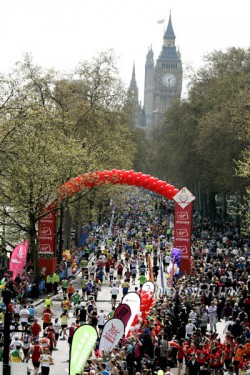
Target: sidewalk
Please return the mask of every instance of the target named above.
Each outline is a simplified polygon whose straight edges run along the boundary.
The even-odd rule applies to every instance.
[[[49,294],[42,294],[39,298],[35,299],[30,299],[28,300],[33,301],[34,305],[34,306],[38,306],[44,302],[47,297],[50,297],[52,299],[58,295],[53,292]],[[79,268],[76,273],[72,276],[72,280],[75,280],[80,273],[82,272],[81,268]],[[88,262],[88,263],[93,260],[92,259],[94,255],[93,251],[90,255]],[[61,286],[59,283],[58,290],[58,291],[61,290]]]

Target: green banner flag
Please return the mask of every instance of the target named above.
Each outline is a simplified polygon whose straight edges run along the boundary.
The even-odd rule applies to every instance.
[[[87,360],[96,343],[98,335],[96,329],[92,326],[87,324],[79,327],[75,331],[73,336],[70,354],[69,371],[69,375],[81,374]]]

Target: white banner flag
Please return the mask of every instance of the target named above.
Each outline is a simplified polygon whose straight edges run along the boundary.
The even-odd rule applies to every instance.
[[[129,330],[136,315],[140,310],[140,296],[135,292],[129,292],[123,297],[122,302],[123,303],[128,304],[131,310],[131,316],[126,326],[125,331],[125,336],[126,336]]]
[[[101,335],[99,347],[99,352],[101,353],[103,349],[105,351],[103,352],[108,352],[110,353],[113,348],[118,344],[119,340],[123,337],[125,330],[124,324],[120,319],[116,318],[112,318],[106,322],[103,328],[102,334]]]
[[[146,291],[148,293],[153,297],[155,289],[155,286],[153,282],[152,281],[149,281],[145,282],[142,286],[142,291]]]

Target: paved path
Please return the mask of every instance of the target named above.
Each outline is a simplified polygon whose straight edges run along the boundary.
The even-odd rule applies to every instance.
[[[51,366],[50,375],[58,375],[60,372],[60,375],[67,374],[69,365],[68,358],[69,360],[69,349],[67,341],[64,341],[59,339],[58,344],[58,350],[53,352],[53,356],[55,364]],[[99,293],[97,302],[98,312],[102,308],[107,315],[111,311],[111,300],[109,282],[105,280]],[[60,305],[62,300],[62,293],[63,292],[59,291],[58,295],[52,297],[53,301],[53,308],[54,316],[57,317],[61,315],[61,309]],[[41,317],[44,306],[43,300],[41,299],[36,301],[38,318],[41,325]],[[80,272],[73,281],[75,288],[81,290],[81,274]],[[224,321],[217,324],[218,332],[222,340],[224,338],[223,331],[224,325]],[[75,320],[75,318],[72,311],[70,311],[70,315],[69,324]],[[174,375],[177,375],[177,368],[171,370]],[[122,296],[121,290],[118,297],[118,303],[121,298]],[[32,369],[33,367],[31,361],[30,361],[28,366]],[[135,285],[132,285],[130,290],[134,290]]]

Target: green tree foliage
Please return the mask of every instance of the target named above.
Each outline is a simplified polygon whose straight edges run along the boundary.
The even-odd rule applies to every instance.
[[[167,113],[163,126],[157,130],[157,139],[155,164],[161,167],[174,183],[178,186],[186,185],[193,191],[201,204],[199,209],[203,209],[201,201],[206,201],[211,206],[216,194],[223,193],[243,193],[246,183],[235,174],[235,161],[243,160],[245,150],[249,147],[249,138],[245,137],[249,129],[249,106],[243,105],[245,94],[249,91],[250,77],[250,51],[232,48],[225,52],[215,51],[205,58],[205,65],[192,78],[187,99],[172,107]],[[214,216],[215,211],[208,213]]]
[[[24,62],[18,63],[10,75],[0,77],[0,142],[1,146],[0,165],[1,184],[0,189],[0,213],[2,224],[8,222],[9,232],[19,232],[20,240],[28,237],[34,263],[36,279],[39,273],[38,262],[38,250],[37,223],[42,214],[42,208],[57,199],[56,191],[59,186],[71,178],[83,173],[100,169],[118,168],[132,168],[135,149],[127,116],[123,109],[125,98],[124,91],[116,72],[112,54],[106,53],[99,56],[89,63],[84,61],[73,75],[63,77],[55,71],[45,71],[40,67],[34,65],[29,57],[25,57]],[[77,199],[86,197],[86,205],[91,200],[92,207],[95,199],[95,190],[84,189],[79,195],[64,202],[65,206]],[[4,213],[1,217],[1,208]]]
[[[55,93],[55,99],[67,118],[75,124],[74,133],[77,138],[81,140],[87,155],[84,166],[86,170],[90,171],[110,169],[129,169],[133,168],[135,155],[137,150],[135,140],[130,114],[127,108],[127,94],[120,80],[112,52],[102,53],[89,62],[84,60],[67,80],[61,80],[57,83]],[[82,200],[81,204],[77,203],[70,211],[71,218],[75,228],[76,238],[79,233],[82,223],[95,221],[99,216],[102,211],[109,207],[109,199],[117,188],[113,186],[109,186],[94,190]],[[69,226],[67,229],[66,237],[69,238]]]
[[[250,233],[250,213],[249,209],[250,205],[250,149],[250,94],[248,89],[246,89],[241,91],[231,107],[232,117],[232,121],[236,126],[240,126],[241,130],[239,135],[240,139],[244,139],[247,145],[242,154],[243,156],[241,160],[236,161],[236,174],[242,178],[245,182],[247,187],[247,193],[245,201],[243,201],[240,208],[241,212],[241,216],[245,223],[245,229],[248,234]]]
[[[72,75],[66,80],[58,82],[56,88],[56,99],[67,117],[75,123],[75,133],[78,138],[82,140],[89,156],[88,170],[100,169],[125,168],[132,168],[135,149],[130,123],[127,115],[124,110],[124,106],[126,99],[126,92],[123,87],[116,68],[113,53],[102,53],[91,61],[83,61]]]
[[[41,72],[38,68],[31,65],[27,59],[23,65],[18,66],[8,79],[13,88],[8,100],[0,113],[0,137],[4,152],[0,158],[1,175],[0,198],[0,204],[5,220],[4,226],[7,220],[10,231],[20,232],[20,239],[29,237],[31,254],[34,262],[34,268],[36,280],[39,272],[38,258],[37,222],[41,215],[41,208],[46,206],[56,198],[56,188],[63,182],[79,171],[79,167],[87,156],[77,140],[66,135],[64,131],[70,124],[62,118],[61,113],[55,109],[54,103],[49,100],[44,91],[37,87],[34,79],[36,75],[37,82],[41,77]]]

